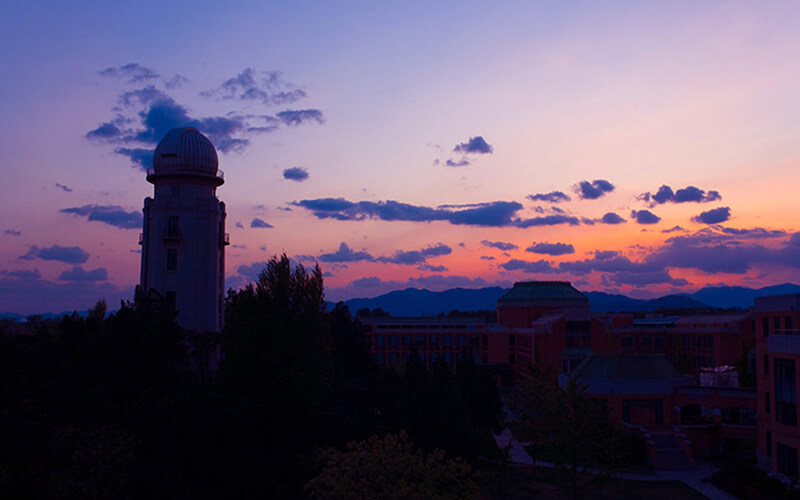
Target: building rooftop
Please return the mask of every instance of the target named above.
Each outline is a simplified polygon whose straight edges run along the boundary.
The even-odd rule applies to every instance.
[[[516,282],[512,288],[498,299],[498,305],[520,304],[531,305],[588,305],[589,299],[579,291],[572,286],[570,282],[554,281],[529,281],[527,282]]]
[[[153,170],[154,174],[179,174],[184,173],[216,176],[218,171],[218,156],[215,148],[209,139],[193,127],[170,129],[154,150]]]
[[[571,377],[586,386],[586,392],[590,394],[646,395],[669,394],[674,388],[694,385],[694,377],[681,375],[664,354],[617,354],[605,355],[593,354],[587,358],[576,368]],[[559,381],[565,384],[565,379]]]

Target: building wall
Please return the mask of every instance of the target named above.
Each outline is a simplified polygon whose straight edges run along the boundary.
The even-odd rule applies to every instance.
[[[200,331],[219,331],[223,322],[225,222],[225,205],[216,198],[214,187],[174,181],[175,182],[156,184],[154,198],[145,198],[142,246],[141,285],[145,290],[154,289],[166,297],[168,302],[174,300],[178,323],[185,328]],[[177,223],[170,226],[170,218]]]

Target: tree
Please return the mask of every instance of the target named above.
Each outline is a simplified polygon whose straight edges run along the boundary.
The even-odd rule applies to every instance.
[[[382,438],[373,436],[364,441],[349,443],[345,452],[330,449],[322,453],[323,470],[305,486],[306,491],[313,498],[325,500],[374,499],[398,500],[412,498],[439,499],[461,499],[478,498],[479,491],[469,466],[459,458],[447,459],[443,451],[435,450],[426,455],[412,444],[407,434],[402,432],[398,434],[390,434]]]

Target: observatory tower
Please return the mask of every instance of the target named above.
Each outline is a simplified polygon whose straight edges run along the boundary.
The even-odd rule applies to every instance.
[[[141,239],[141,286],[143,290],[154,289],[166,297],[167,303],[177,311],[177,322],[185,328],[200,331],[219,331],[223,325],[224,289],[224,250],[229,241],[225,228],[225,204],[216,197],[216,188],[224,183],[223,173],[219,170],[217,153],[210,140],[193,127],[171,129],[156,147],[152,169],[148,170],[146,180],[154,185],[154,197],[144,199],[144,219]]]

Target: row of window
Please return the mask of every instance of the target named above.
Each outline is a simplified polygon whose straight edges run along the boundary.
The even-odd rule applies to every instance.
[[[769,317],[762,317],[762,331],[765,336],[770,334],[770,326],[772,326],[772,333],[779,333],[783,331],[789,331],[793,330],[793,325],[792,316],[773,316],[771,322]]]
[[[442,360],[446,364],[451,364],[456,360],[460,358],[463,354],[456,355],[450,352],[442,353],[432,353],[416,353],[423,363],[429,363],[434,364]],[[373,353],[374,359],[377,364],[382,365],[387,363],[391,364],[401,359],[400,353]],[[481,362],[485,365],[488,361],[488,357],[485,353],[482,357],[475,353],[473,355],[473,362],[477,364]],[[402,360],[407,360],[410,354],[407,353],[402,356]]]
[[[468,345],[475,347],[481,346],[486,348],[488,344],[488,335],[479,336],[475,335],[412,335],[408,334],[404,335],[388,335],[374,334],[372,338],[373,345],[377,348],[382,348],[387,346],[394,347],[414,345],[419,346],[451,346],[464,347]]]

